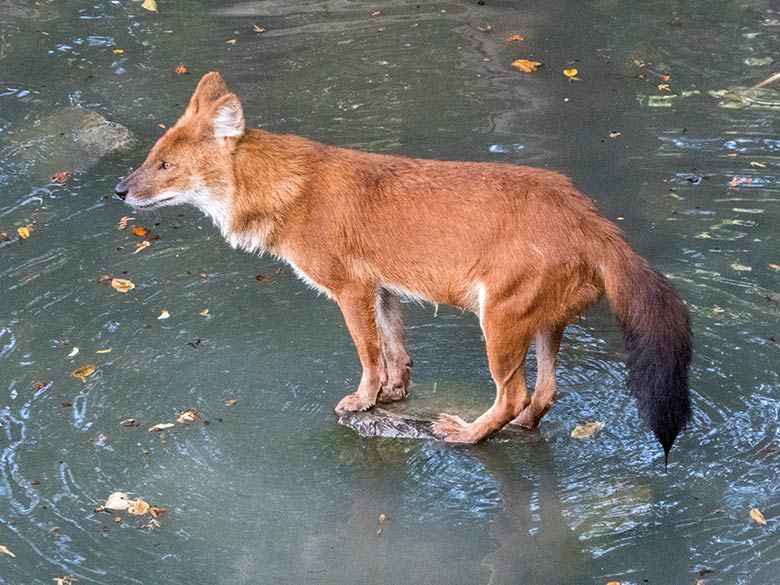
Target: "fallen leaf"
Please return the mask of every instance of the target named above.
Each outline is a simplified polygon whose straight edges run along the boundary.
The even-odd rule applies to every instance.
[[[616,138],[622,134],[622,133],[618,131],[614,131],[609,133],[609,138]]]
[[[166,127],[166,125],[162,123],[159,123],[158,126],[159,127],[162,129],[165,129]]]
[[[30,229],[27,227],[19,227],[17,230],[18,236],[22,239],[26,239],[30,237]]]
[[[671,75],[667,73],[668,74],[664,74],[662,77],[665,81],[669,81],[671,79]]]
[[[6,546],[2,545],[0,545],[0,553],[2,553],[15,558],[16,556],[14,553],[9,550]]]
[[[671,91],[670,86],[669,84],[663,83],[657,86],[660,91]]]
[[[775,271],[780,271],[780,265],[771,263],[767,266],[771,269]]]
[[[189,73],[189,69],[185,66],[183,64],[179,64],[174,70],[174,74],[179,75],[187,74]]]
[[[65,408],[69,408],[73,406],[74,405],[70,402],[65,401],[67,402],[62,402],[62,406]]]
[[[75,357],[79,352],[80,351],[78,347],[73,347],[73,348],[69,353],[67,357]]]
[[[605,422],[601,421],[597,421],[595,422],[591,422],[576,426],[571,433],[571,437],[579,439],[589,438],[593,436],[605,427]]]
[[[136,248],[133,252],[132,254],[134,255],[140,252],[151,245],[149,241],[147,240],[143,240],[145,241],[137,242],[136,244]]]
[[[570,68],[572,69],[564,69],[563,72],[565,76],[569,78],[573,78],[577,76],[578,72],[579,71],[575,68]]]
[[[201,412],[191,409],[181,413],[177,419],[177,423],[182,424],[187,424],[195,421],[201,416]]]
[[[260,282],[266,283],[270,283],[274,281],[273,280],[272,278],[265,275],[260,274],[255,276],[255,279]]]
[[[118,230],[123,230],[127,228],[128,224],[128,222],[133,220],[136,218],[128,216],[123,216],[120,220],[119,224],[118,225]]]
[[[737,263],[733,263],[730,265],[733,270],[740,271],[752,271],[752,267],[744,265]]]
[[[155,518],[159,516],[168,512],[168,510],[164,508],[160,508],[151,506],[149,510],[151,515]]]
[[[231,39],[226,41],[226,44],[235,45],[237,41],[236,39]]]
[[[136,226],[137,227],[133,227],[133,231],[134,235],[141,237],[146,236],[150,231],[149,229],[144,227]]]
[[[237,403],[237,400],[235,399],[226,399],[225,402],[225,406],[231,406]]]
[[[78,579],[71,575],[67,575],[60,578],[53,578],[53,581],[55,581],[55,585],[68,585],[72,583],[78,582]]]
[[[727,156],[732,157],[736,157],[739,155],[736,153],[730,153],[728,154],[727,155]]]
[[[379,527],[376,532],[376,535],[380,537],[383,532],[383,528],[381,527]]]
[[[135,284],[131,281],[127,279],[117,278],[111,278],[111,286],[119,292],[122,293],[127,293],[135,288]]]
[[[107,349],[96,350],[96,354],[106,354],[112,352],[112,350],[111,348],[107,348]]]
[[[119,424],[122,426],[129,427],[134,426],[138,426],[139,423],[138,423],[137,419],[133,418],[123,419]]]
[[[174,427],[175,425],[172,423],[159,423],[154,425],[147,430],[157,432]]]
[[[55,173],[51,180],[55,183],[62,184],[66,182],[71,176],[71,173],[67,171],[61,171],[56,173]]]
[[[255,33],[260,33],[265,32],[266,29],[263,28],[256,24],[253,24],[253,28],[252,28]]]
[[[200,312],[199,311],[199,315],[204,316],[204,317],[209,316],[209,309],[207,308]]]
[[[735,187],[742,184],[748,184],[753,183],[753,178],[747,177],[736,176],[732,178],[729,184],[729,187]]]
[[[116,516],[114,519],[115,523],[121,523],[121,519],[122,520],[120,516]]]
[[[752,508],[749,514],[751,519],[758,523],[766,526],[767,522],[763,514],[756,508]]]
[[[608,585],[623,585],[619,582],[610,582],[608,583],[606,584]]]
[[[525,41],[524,37],[518,34],[514,34],[507,39],[507,42],[516,42]]]
[[[751,167],[758,168],[766,168],[767,165],[763,163],[754,161],[751,161],[750,163]]]
[[[149,11],[157,12],[158,10],[157,4],[156,0],[144,0],[144,1],[141,6],[143,8]]]
[[[150,505],[142,499],[138,498],[128,506],[127,512],[132,515],[144,515],[150,511]]]
[[[370,13],[372,17],[375,17],[381,15],[381,10],[377,9],[375,9]]]
[[[79,378],[83,383],[86,383],[87,376],[88,377],[95,373],[95,366],[91,364],[88,364],[83,366],[72,372],[72,376]]]
[[[124,50],[120,49],[114,49],[112,52],[115,54],[123,54],[124,52]]]
[[[168,310],[167,309],[163,309],[161,313],[157,318],[158,320],[162,320],[170,318],[170,314]]]
[[[131,503],[126,492],[114,492],[109,495],[107,500],[103,506],[103,508],[113,510],[126,510]]]
[[[724,313],[725,311],[726,310],[721,307],[716,305],[712,308],[712,312],[715,313]]]
[[[378,520],[380,524],[384,522],[386,519],[386,515],[385,513],[381,513]]]
[[[144,528],[150,530],[153,528],[160,527],[161,525],[155,518],[151,518],[143,527]]]
[[[538,67],[544,65],[540,62],[532,61],[524,59],[519,59],[512,62],[511,65],[519,69],[524,72],[529,73],[536,72]]]

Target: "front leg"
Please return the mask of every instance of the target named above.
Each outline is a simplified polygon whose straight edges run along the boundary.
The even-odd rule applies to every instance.
[[[362,374],[359,386],[355,393],[345,396],[336,407],[336,413],[363,411],[374,406],[379,392],[386,379],[376,322],[375,305],[376,288],[370,285],[357,284],[344,287],[335,297],[357,349],[362,368]]]

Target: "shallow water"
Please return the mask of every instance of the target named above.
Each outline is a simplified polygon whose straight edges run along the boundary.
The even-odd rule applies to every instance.
[[[632,584],[771,584],[780,579],[780,403],[776,338],[780,332],[779,250],[773,236],[780,216],[778,84],[753,93],[744,90],[777,71],[780,13],[775,2],[497,2],[206,2],[160,0],[160,13],[146,12],[138,2],[39,2],[29,8],[0,0],[0,231],[10,235],[0,246],[0,541],[17,556],[0,555],[0,584],[42,584],[70,574],[84,584],[221,583]],[[693,369],[695,421],[674,447],[669,472],[664,472],[661,449],[637,420],[635,404],[624,392],[623,341],[606,307],[598,307],[568,330],[559,362],[560,397],[539,431],[469,447],[358,436],[337,423],[332,406],[359,381],[358,361],[338,310],[270,258],[256,258],[230,249],[207,220],[191,209],[169,209],[131,221],[160,237],[134,255],[139,238],[116,225],[130,211],[110,196],[115,180],[140,161],[166,125],[175,122],[201,73],[219,69],[244,102],[249,123],[346,147],[434,158],[526,163],[564,171],[596,198],[604,214],[620,222],[633,245],[674,280],[693,313],[697,348]],[[415,378],[413,393],[400,411],[474,413],[490,404],[493,393],[478,324],[472,315],[409,304],[405,313]],[[90,109],[132,130],[141,146],[103,156],[101,149],[62,145],[56,123],[73,106]],[[169,510],[151,530],[143,517],[92,511],[117,489]],[[155,434],[146,430],[191,407],[203,412],[203,420]],[[570,438],[574,425],[600,419],[607,427],[591,441]],[[99,280],[102,274],[132,279],[138,288],[124,295]],[[531,76],[508,66],[517,57],[545,63]],[[84,384],[70,373],[88,363],[97,368]],[[55,171],[74,173],[63,186],[48,181]],[[753,506],[765,514],[767,526],[749,520]],[[30,237],[20,242],[15,230],[33,222]],[[568,81],[562,69],[577,67],[580,81]],[[518,32],[526,41],[508,44],[506,38]],[[173,75],[180,63],[192,73]],[[140,426],[118,425],[132,416]]]

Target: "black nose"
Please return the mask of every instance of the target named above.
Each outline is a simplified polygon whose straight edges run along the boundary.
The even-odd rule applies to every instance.
[[[127,190],[121,190],[117,187],[115,190],[115,195],[119,197],[123,202],[126,198],[128,193]]]

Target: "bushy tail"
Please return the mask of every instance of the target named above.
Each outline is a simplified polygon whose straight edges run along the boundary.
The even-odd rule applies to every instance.
[[[604,281],[607,298],[622,327],[628,352],[628,387],[631,394],[636,397],[641,417],[655,434],[664,449],[666,462],[675,439],[691,418],[691,404],[688,383],[688,372],[692,351],[692,335],[689,314],[670,281],[652,267],[623,241],[619,241],[613,249],[601,251],[606,257],[604,263]]]

